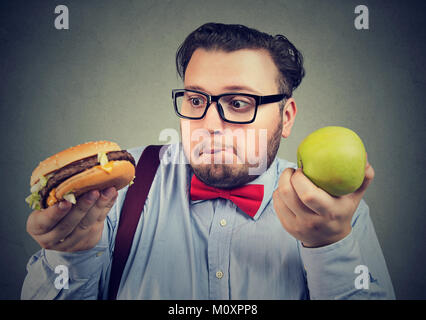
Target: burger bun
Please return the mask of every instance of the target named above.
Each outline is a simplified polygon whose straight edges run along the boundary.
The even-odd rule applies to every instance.
[[[121,149],[118,144],[108,141],[91,141],[64,150],[42,161],[34,170],[31,177],[30,182],[31,187],[38,182],[41,176],[46,176],[50,173],[55,171],[69,164],[78,160],[96,155],[100,152],[104,152],[105,153],[113,151],[120,151]]]
[[[71,192],[77,197],[93,189],[102,190],[110,187],[114,187],[118,190],[123,188],[133,180],[135,175],[135,167],[128,161],[110,161],[112,168],[111,172],[107,172],[99,166],[94,167],[84,171],[69,178],[56,187],[55,196],[58,201],[62,200],[64,195]]]

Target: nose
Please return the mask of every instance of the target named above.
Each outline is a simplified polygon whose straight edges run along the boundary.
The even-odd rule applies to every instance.
[[[204,123],[204,128],[208,130],[210,133],[214,133],[219,131],[223,131],[224,127],[224,122],[220,116],[219,112],[217,108],[217,103],[213,102],[209,107],[205,116],[203,119]]]

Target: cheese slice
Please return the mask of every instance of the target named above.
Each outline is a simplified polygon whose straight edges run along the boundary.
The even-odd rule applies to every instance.
[[[111,173],[114,165],[113,161],[109,161],[109,162],[103,165],[98,165],[94,167],[97,168],[98,168],[103,170],[108,173]]]
[[[50,206],[54,205],[57,201],[58,202],[57,198],[55,196],[56,192],[56,188],[53,188],[50,192],[48,197],[46,201],[47,205]]]

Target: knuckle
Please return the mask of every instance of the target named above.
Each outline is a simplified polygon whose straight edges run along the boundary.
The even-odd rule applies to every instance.
[[[35,229],[38,234],[47,232],[51,228],[53,227],[50,224],[39,222],[33,230]]]
[[[319,223],[317,221],[310,219],[312,220],[307,221],[306,223],[306,227],[311,231],[315,231],[319,229]]]
[[[97,227],[95,223],[94,225],[92,225],[86,228],[90,231],[88,234],[86,238],[89,239],[93,239],[91,238],[96,237],[97,233],[99,232]]]
[[[104,201],[110,201],[117,196],[118,193],[117,192],[115,189],[116,188],[106,188],[108,189],[104,189],[101,193],[101,199]]]
[[[106,208],[108,212],[114,205],[115,201],[115,199],[113,200],[104,201],[102,202],[97,204],[96,207],[99,210],[104,211]]]
[[[275,202],[277,200],[279,196],[278,193],[280,191],[276,190],[273,192],[273,193],[272,197]]]
[[[314,202],[315,200],[315,194],[313,192],[309,191],[306,192],[302,194],[301,193],[300,199],[303,203],[310,204]]]
[[[114,206],[115,202],[115,198],[112,199],[112,200],[108,202],[105,206],[107,209],[110,209]]]
[[[26,223],[26,230],[28,234],[32,235],[36,235],[41,234],[45,232],[49,229],[49,226],[41,221],[37,221],[34,216],[29,216]]]
[[[96,222],[101,223],[103,223],[105,220],[109,212],[108,210],[107,212],[105,212],[99,215],[97,219],[96,218]]]
[[[85,230],[89,229],[90,225],[86,222],[85,221],[81,221],[78,226],[80,229]]]
[[[73,227],[73,226],[70,222],[64,221],[60,223],[56,229],[56,232],[66,232],[72,229]]]
[[[103,195],[102,196],[99,201],[98,200],[95,206],[97,207],[95,208],[102,210],[106,208],[111,209],[113,206],[115,202],[116,198],[116,196],[111,197],[107,197]]]
[[[290,194],[291,190],[290,186],[288,185],[290,184],[285,184],[281,185],[278,189],[279,193],[284,196],[288,196]]]
[[[81,198],[77,201],[76,208],[77,210],[81,212],[86,212],[95,204],[96,200],[90,198],[88,194],[83,195],[85,196],[79,197]]]
[[[338,214],[334,212],[330,212],[328,215],[328,218],[333,221],[336,221],[341,219],[341,216]]]

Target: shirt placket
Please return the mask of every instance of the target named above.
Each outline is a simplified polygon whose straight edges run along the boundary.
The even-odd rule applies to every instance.
[[[213,218],[208,243],[208,255],[209,277],[209,299],[229,299],[229,273],[230,245],[233,227],[235,220],[235,216],[237,213],[234,204],[226,200],[219,200],[220,202],[216,208]]]

